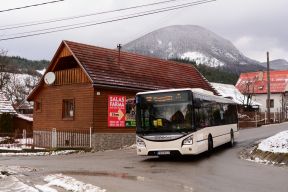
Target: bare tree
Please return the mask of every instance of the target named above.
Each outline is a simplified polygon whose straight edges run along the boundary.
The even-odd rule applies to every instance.
[[[10,73],[10,80],[9,85],[6,86],[4,91],[6,94],[9,100],[11,100],[15,105],[19,104],[23,101],[25,100],[28,95],[37,84],[39,77],[29,76],[23,79],[23,75],[22,77],[21,74],[16,74]]]
[[[0,49],[0,90],[4,90],[3,89],[8,83],[10,79],[9,74],[5,69],[5,63],[6,65],[5,57],[7,53],[8,52],[2,49]]]
[[[3,91],[7,98],[15,104],[15,105],[19,104],[24,100],[25,100],[28,95],[37,84],[39,80],[40,77],[36,75],[36,73],[32,76],[33,75],[23,74],[16,74],[18,73],[16,72],[20,70],[14,70],[9,65],[8,69],[8,64],[6,54],[7,56],[7,51],[0,49],[0,90]]]
[[[252,106],[252,99],[255,92],[254,90],[255,84],[256,79],[254,77],[253,79],[249,79],[245,81],[242,82],[240,86],[240,91],[244,96],[243,101],[242,99],[242,104],[248,106]]]

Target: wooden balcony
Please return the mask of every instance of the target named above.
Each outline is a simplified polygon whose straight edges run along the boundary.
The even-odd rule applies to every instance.
[[[62,85],[75,84],[84,83],[88,83],[90,82],[87,76],[82,70],[81,68],[71,68],[73,69],[69,69],[63,70],[55,71],[56,81],[55,79],[54,85]]]

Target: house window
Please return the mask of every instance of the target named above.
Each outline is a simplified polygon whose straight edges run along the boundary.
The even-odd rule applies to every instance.
[[[74,119],[75,109],[74,99],[65,99],[63,100],[62,115],[63,119]]]
[[[41,110],[42,106],[41,101],[36,101],[35,104],[34,108],[35,106],[35,111],[37,112],[41,112]]]
[[[270,99],[270,108],[274,108],[274,99]],[[268,107],[267,103],[268,104],[267,102],[266,107]]]

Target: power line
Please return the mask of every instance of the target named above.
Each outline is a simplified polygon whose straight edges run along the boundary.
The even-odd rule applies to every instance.
[[[141,17],[154,14],[170,11],[184,8],[212,2],[217,0],[203,0],[201,1],[196,1],[192,3],[181,4],[179,5],[167,7],[159,9],[152,10],[144,12],[137,13],[132,15],[123,17],[100,22],[98,22],[90,24],[84,24],[79,26],[69,25],[56,27],[50,28],[34,31],[35,33],[24,35],[14,36],[16,37],[1,38],[0,41],[2,41],[16,39],[34,36],[37,36],[52,33],[76,29],[93,26],[98,25],[115,22],[118,21],[126,20],[134,18]],[[46,32],[41,32],[41,31],[45,31]],[[24,33],[28,33],[30,32],[26,32]]]
[[[95,24],[95,21],[91,21],[89,22],[84,22],[73,24],[59,26],[47,28],[35,30],[23,32],[11,34],[6,35],[6,36],[21,35],[25,34],[41,32],[46,31],[64,28],[65,29],[70,29],[70,27],[76,27],[79,25],[86,25]],[[155,9],[131,14],[122,16],[120,18],[119,16],[117,17],[112,18],[109,20],[114,20],[118,19],[122,20],[122,18],[136,16],[140,14],[146,14],[151,12],[163,10],[163,9],[174,8],[181,6],[191,5],[191,3],[187,3],[185,4],[173,5],[173,6]],[[192,3],[196,3],[208,1],[206,0],[199,0],[201,1],[194,2]],[[102,22],[97,22],[97,24],[100,23]]]
[[[42,3],[29,5],[20,7],[12,8],[4,10],[0,10],[0,13],[5,12],[16,10],[28,8],[33,7],[40,6],[48,4],[57,3],[65,0],[54,0],[56,1],[51,1]]]
[[[124,20],[130,19],[133,18],[140,17],[153,14],[174,10],[197,5],[212,2],[217,0],[204,0],[200,1],[197,1],[192,3],[182,4],[174,6],[167,7],[159,9],[152,10],[138,13],[126,16],[119,18],[115,18],[110,20],[99,22],[89,24],[85,23],[72,24],[72,25],[61,26],[49,28],[38,30],[14,34],[12,35],[19,35],[21,36],[19,36],[4,38],[0,39],[0,41],[22,38],[27,37],[40,35],[70,30],[93,26],[108,23]],[[24,35],[20,35],[21,34],[28,34],[26,33],[31,33],[33,34]],[[76,26],[79,25],[80,24],[80,26]],[[45,31],[47,32],[42,32]]]
[[[125,8],[118,9],[106,11],[93,13],[81,15],[69,17],[63,18],[54,19],[50,20],[38,21],[30,23],[25,23],[13,25],[8,25],[8,27],[4,26],[1,26],[4,28],[0,28],[0,32],[2,30],[21,28],[33,26],[45,24],[57,22],[71,20],[87,17],[93,16],[100,15],[104,14],[117,12],[124,11],[132,9],[140,8],[157,5],[171,3],[171,2],[180,1],[178,0],[165,0],[167,1],[155,2],[157,3],[144,4],[136,6],[133,6]],[[179,0],[182,1],[184,0]],[[12,27],[9,27],[10,26]]]

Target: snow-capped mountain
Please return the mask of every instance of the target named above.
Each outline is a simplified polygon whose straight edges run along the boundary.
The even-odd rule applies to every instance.
[[[123,46],[123,50],[145,55],[157,57],[164,59],[179,58],[184,58],[196,61],[196,63],[206,64],[212,67],[221,66],[236,70],[234,72],[239,72],[251,70],[263,69],[259,62],[248,58],[241,53],[231,42],[208,30],[202,27],[193,25],[177,25],[173,26],[170,26],[159,29],[141,37]]]
[[[276,59],[278,60],[273,60],[269,62],[270,69],[277,70],[288,70],[288,62],[284,59]],[[262,62],[261,65],[265,67],[267,67],[267,62]]]

